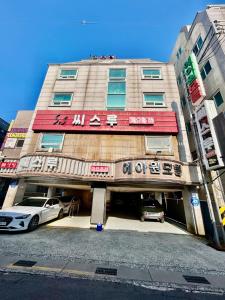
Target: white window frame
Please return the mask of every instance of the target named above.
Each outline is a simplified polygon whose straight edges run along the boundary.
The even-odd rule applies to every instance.
[[[162,78],[162,72],[161,68],[155,67],[156,68],[150,67],[143,67],[141,70],[142,79],[155,80],[163,79]],[[157,78],[156,76],[158,75],[144,75],[143,71],[145,70],[159,70],[160,72],[160,74]]]
[[[57,107],[64,106],[71,106],[73,100],[74,94],[73,92],[54,92],[52,96],[52,99],[51,106],[55,106]],[[59,103],[61,104],[58,104],[54,103],[54,96],[57,94],[71,94],[71,100],[69,101],[63,101]]]
[[[175,154],[173,153],[172,136],[172,135],[145,135],[145,148],[146,154],[157,154],[157,156],[164,155],[171,155]],[[158,148],[149,149],[148,146],[148,139],[151,138],[158,138],[162,139],[166,137],[167,138],[169,138],[169,143],[170,145],[168,149]]]
[[[78,69],[76,68],[60,68],[58,74],[58,79],[62,79],[69,80],[67,79],[72,80],[70,79],[76,80],[78,75]],[[75,70],[77,71],[75,76],[73,75],[61,75],[61,71],[64,70]]]
[[[123,68],[119,67],[121,68],[117,67],[119,68],[109,68],[108,71],[108,82],[117,82],[115,81],[122,82],[120,81],[125,82],[126,82],[127,74],[127,69],[122,67]],[[126,76],[124,77],[110,77],[110,69],[120,70],[124,69],[125,70]]]
[[[193,53],[197,56],[202,48],[203,48],[204,42],[203,38],[202,38],[201,34],[200,34],[197,39],[192,49]],[[200,38],[202,39],[203,43],[200,49],[198,43],[198,42]],[[193,49],[196,47],[196,45],[198,50],[197,53],[194,53]]]
[[[49,149],[51,148],[42,148],[42,140],[44,135],[60,135],[64,136],[62,137],[62,141],[59,148],[55,149],[56,148],[52,148],[52,152],[61,152],[63,147],[65,137],[65,133],[51,132],[52,133],[48,132],[44,132],[40,134],[38,145],[38,151],[46,152],[50,152]]]
[[[166,107],[165,100],[166,100],[165,97],[165,93],[161,92],[163,93],[158,92],[152,93],[154,92],[143,92],[143,107]],[[146,94],[155,95],[162,95],[163,97],[163,104],[161,105],[157,104],[158,102],[156,101],[152,101],[151,103],[153,104],[146,104],[145,97]]]

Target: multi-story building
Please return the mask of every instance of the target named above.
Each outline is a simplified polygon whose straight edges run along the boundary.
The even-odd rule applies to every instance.
[[[0,149],[1,149],[9,126],[9,123],[8,123],[1,118],[0,119]],[[8,189],[7,188],[5,184],[5,180],[4,179],[0,177],[0,208],[1,206],[5,195],[4,191]],[[0,154],[0,164],[2,159],[1,157],[2,157]],[[1,154],[1,150],[0,152]]]
[[[225,157],[224,143],[225,137],[225,40],[225,5],[209,5],[204,11],[198,12],[192,24],[184,26],[180,31],[175,44],[170,60],[174,63],[177,80],[188,136],[190,148],[193,160],[199,159],[199,155],[202,157],[206,171],[206,177],[208,177],[208,184],[212,199],[218,207],[224,206],[225,175],[224,171]],[[198,128],[198,131],[194,130],[195,121]],[[198,152],[197,143],[202,144]],[[209,135],[209,125],[211,129],[211,135]],[[205,114],[201,115],[204,108]],[[194,120],[192,121],[194,115]]]
[[[186,224],[188,230],[197,234],[205,234],[200,207],[191,205],[191,199],[196,199],[196,191],[201,180],[198,167],[192,162],[180,101],[173,64],[160,62],[147,59],[132,59],[98,58],[63,64],[50,64],[35,109],[31,123],[21,152],[19,165],[16,171],[16,175],[19,181],[16,187],[9,187],[4,203],[5,207],[13,205],[15,201],[19,201],[25,194],[41,192],[46,195],[75,195],[81,199],[81,209],[85,210],[90,216],[91,224],[104,223],[106,219],[106,214],[111,214],[114,206],[122,200],[127,199],[127,213],[135,207],[135,203],[146,197],[152,196],[160,201],[164,207],[168,216]]]
[[[8,123],[1,118],[0,119],[0,149],[1,149],[3,142],[9,126],[9,123]]]
[[[15,120],[10,123],[10,126],[7,126],[6,136],[5,136],[3,144],[2,144],[0,160],[0,207],[2,206],[6,193],[10,184],[13,186],[16,184],[16,171],[18,164],[20,156],[20,152],[21,152],[28,128],[30,124],[33,111],[19,111],[16,116]]]

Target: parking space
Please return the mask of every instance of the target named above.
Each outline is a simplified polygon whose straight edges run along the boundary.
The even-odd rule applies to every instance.
[[[187,235],[189,234],[185,229],[179,226],[179,224],[168,222],[161,223],[157,221],[148,221],[142,222],[137,219],[126,218],[126,216],[122,216],[118,217],[109,216],[106,221],[104,228],[104,230],[122,230],[142,232],[152,232],[176,234]],[[81,228],[86,229],[91,227],[90,221],[90,217],[86,216],[77,216],[71,217],[67,216],[62,219],[51,222],[47,224],[48,227],[53,228]]]

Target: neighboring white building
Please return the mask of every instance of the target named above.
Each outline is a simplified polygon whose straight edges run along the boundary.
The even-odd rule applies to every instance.
[[[210,100],[210,105],[214,111],[212,123],[217,126],[214,127],[215,131],[213,136],[218,144],[218,157],[221,161],[220,166],[224,165],[225,157],[225,118],[224,114],[225,110],[225,5],[208,5],[204,11],[198,12],[192,24],[182,27],[179,33],[171,55],[171,61],[174,63],[177,80],[188,136],[190,148],[193,160],[197,159],[196,144],[194,140],[193,130],[190,113],[194,114],[196,110],[195,95],[193,96],[185,74],[185,64],[190,56],[194,56],[197,61],[197,68],[196,72],[200,72],[198,83],[203,85],[200,89],[199,99]],[[220,207],[224,205],[225,175],[224,168],[212,168],[208,171],[210,181],[214,180],[211,186],[214,197]],[[214,156],[211,163],[216,159]],[[215,180],[216,176],[219,178]]]

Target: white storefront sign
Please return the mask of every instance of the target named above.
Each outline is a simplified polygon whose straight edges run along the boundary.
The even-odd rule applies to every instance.
[[[205,100],[202,104],[197,107],[195,112],[196,122],[198,130],[203,157],[204,163],[207,170],[213,170],[218,169],[224,166],[221,153],[218,142],[213,123],[212,121],[214,117],[216,117],[217,113],[214,101],[210,100]]]
[[[17,140],[18,139],[12,138],[7,138],[5,143],[4,148],[15,148],[15,147]]]

